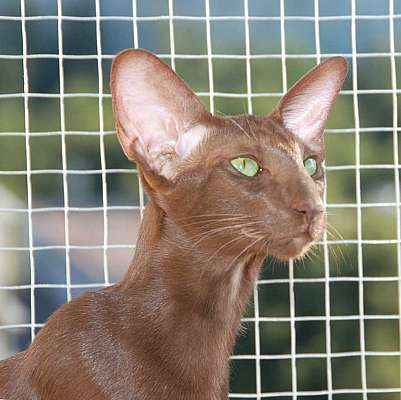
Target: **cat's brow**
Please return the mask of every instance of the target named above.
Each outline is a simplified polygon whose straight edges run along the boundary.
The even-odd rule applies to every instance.
[[[236,126],[251,140],[252,140],[252,139],[248,132],[246,132],[244,128],[237,122],[233,119],[229,117],[227,118]],[[256,137],[253,138],[256,139]]]

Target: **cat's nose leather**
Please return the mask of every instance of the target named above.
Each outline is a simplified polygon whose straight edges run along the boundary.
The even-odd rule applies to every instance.
[[[299,202],[293,205],[293,209],[299,213],[305,215],[308,225],[311,225],[316,218],[320,215],[322,215],[324,210],[323,205],[324,204],[320,203],[309,201],[305,201],[303,202]]]

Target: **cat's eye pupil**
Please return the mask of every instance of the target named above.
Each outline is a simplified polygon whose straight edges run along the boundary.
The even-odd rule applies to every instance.
[[[259,165],[254,159],[246,157],[238,157],[236,158],[231,160],[230,162],[231,164],[237,171],[246,176],[252,177],[258,174],[258,173],[261,169]]]
[[[309,158],[304,160],[304,166],[306,170],[310,176],[314,176],[316,174],[317,170],[317,163],[315,159],[313,158]]]

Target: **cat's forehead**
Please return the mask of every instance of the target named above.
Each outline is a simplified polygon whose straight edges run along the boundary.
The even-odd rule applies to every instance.
[[[251,148],[259,148],[264,152],[273,153],[278,156],[294,158],[296,159],[300,157],[303,150],[302,145],[296,138],[283,128],[281,124],[271,117],[264,117],[249,115],[238,115],[236,116],[227,116],[221,119],[221,125],[212,131],[212,135],[222,143],[227,150],[230,151]]]

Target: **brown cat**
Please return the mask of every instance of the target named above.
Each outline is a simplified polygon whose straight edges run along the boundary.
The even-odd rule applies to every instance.
[[[28,350],[0,363],[0,397],[10,399],[73,400],[100,399],[127,400],[222,400],[228,397],[229,356],[232,352],[241,317],[264,258],[269,254],[281,259],[302,256],[322,233],[326,224],[322,198],[324,183],[323,165],[324,153],[323,129],[325,121],[346,75],[347,67],[344,58],[333,57],[308,73],[286,94],[270,115],[261,117],[245,115],[226,117],[214,117],[206,111],[197,97],[172,70],[155,56],[143,50],[126,50],[115,59],[111,75],[111,87],[119,140],[127,157],[137,162],[149,200],[145,213],[134,258],[123,281],[106,289],[85,294],[63,306],[51,316]]]

